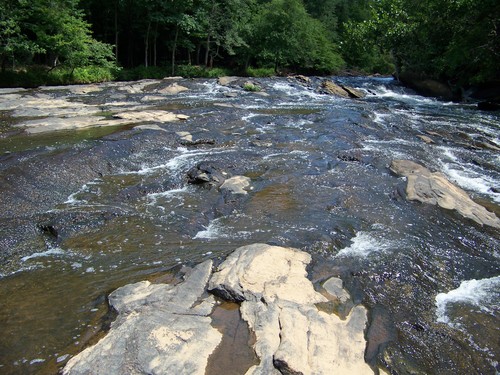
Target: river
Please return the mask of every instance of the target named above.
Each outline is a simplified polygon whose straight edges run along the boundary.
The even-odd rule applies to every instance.
[[[388,168],[393,159],[410,159],[445,174],[448,179],[468,192],[474,200],[500,215],[500,114],[478,111],[473,103],[452,103],[419,96],[386,77],[333,77],[337,81],[367,93],[364,99],[344,99],[316,92],[317,77],[308,86],[295,79],[279,78],[254,79],[263,92],[246,92],[236,84],[221,87],[216,80],[178,79],[177,83],[189,89],[174,95],[158,94],[171,80],[91,85],[88,91],[67,87],[0,91],[0,328],[0,374],[53,373],[108,326],[113,317],[107,310],[106,296],[119,286],[145,279],[172,282],[179,270],[210,258],[218,262],[238,246],[259,242],[299,248],[314,255],[309,274],[316,285],[330,276],[340,276],[356,303],[362,303],[369,310],[366,362],[399,374],[496,374],[500,373],[500,232],[441,208],[404,199],[405,179],[393,175]],[[166,110],[190,116],[187,120],[159,124],[159,129],[120,124],[49,132],[25,132],[27,123],[57,116],[61,121],[90,112],[112,122],[116,111],[133,110]],[[223,195],[217,188],[188,183],[187,172],[202,162],[225,177],[243,175],[250,178],[247,194]],[[182,141],[187,131],[199,145]]]

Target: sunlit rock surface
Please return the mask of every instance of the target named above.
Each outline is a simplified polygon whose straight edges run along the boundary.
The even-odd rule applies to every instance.
[[[363,334],[367,320],[365,307],[356,306],[344,322],[338,316],[319,311],[314,303],[327,302],[326,298],[314,290],[312,283],[307,278],[306,266],[312,260],[309,254],[295,249],[259,244],[240,247],[230,255],[210,280],[209,287],[213,292],[226,298],[242,302],[241,309],[242,315],[256,335],[255,351],[261,362],[248,370],[247,374],[270,374],[274,373],[299,374],[372,374],[373,372],[364,360],[365,341]]]
[[[364,332],[367,321],[366,309],[359,305],[352,309],[346,320],[342,320],[336,315],[317,310],[315,303],[326,302],[327,298],[314,290],[313,284],[307,279],[306,267],[311,260],[311,256],[299,250],[263,244],[253,244],[236,249],[220,266],[209,281],[208,290],[227,300],[241,302],[241,314],[256,338],[253,348],[260,363],[249,368],[246,374],[373,374],[372,370],[364,361],[365,342]],[[204,294],[211,273],[212,261],[206,261],[195,268],[185,281],[175,286],[163,284],[152,284],[146,281],[128,285],[118,289],[109,296],[109,303],[119,314],[109,333],[94,346],[85,350],[70,360],[63,370],[63,374],[112,374],[135,373],[162,374],[204,374],[208,359],[222,339],[222,334],[211,326],[210,314],[214,308],[215,300],[212,295]],[[333,290],[334,295],[345,291]]]
[[[207,298],[197,304],[203,293],[211,271],[212,261],[206,261],[195,268],[184,282],[175,287],[165,284],[152,285],[148,282],[141,282],[125,286],[112,293],[109,297],[110,304],[119,312],[117,320],[113,323],[110,332],[93,347],[88,348],[70,360],[63,370],[63,374],[125,374],[136,373],[159,374],[204,374],[208,357],[220,342],[222,335],[210,325],[211,320],[208,315],[212,310],[214,303],[213,298]]]
[[[442,173],[436,172],[431,172],[423,166],[414,162],[407,160],[393,160],[389,169],[395,173],[407,177],[408,181],[406,191],[408,200],[417,200],[421,202],[436,205],[449,210],[455,210],[463,216],[473,220],[482,225],[488,225],[496,228],[500,228],[500,221],[495,214],[487,210],[482,206],[474,202],[465,191],[448,181]]]

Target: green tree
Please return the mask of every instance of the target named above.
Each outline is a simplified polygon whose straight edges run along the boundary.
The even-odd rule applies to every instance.
[[[10,2],[0,1],[0,55],[2,72],[5,71],[8,60],[12,62],[13,68],[16,61],[16,57],[30,56],[34,53],[44,51],[35,42],[29,39],[25,33],[25,20],[30,11],[27,0],[14,0]]]
[[[273,63],[276,72],[283,67],[293,67],[330,73],[340,68],[343,64],[342,58],[335,50],[333,43],[328,40],[328,34],[322,23],[308,15],[301,0],[274,0],[263,5],[260,12],[255,21],[253,37],[253,48],[257,59],[264,63]]]

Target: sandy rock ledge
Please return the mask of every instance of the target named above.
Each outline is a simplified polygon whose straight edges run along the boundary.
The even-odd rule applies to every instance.
[[[318,310],[315,303],[328,302],[328,298],[316,291],[307,277],[306,267],[311,260],[310,254],[295,249],[259,244],[253,244],[235,249],[212,275],[212,261],[207,261],[197,266],[183,282],[175,286],[140,282],[119,288],[109,296],[109,302],[119,313],[108,334],[95,345],[86,349],[69,361],[62,374],[205,374],[208,359],[222,339],[222,334],[211,325],[211,313],[216,303],[213,294],[225,300],[240,303],[241,315],[255,335],[254,350],[260,362],[247,370],[246,375],[267,374],[374,374],[364,360],[365,343],[364,332],[367,321],[367,313],[364,307],[358,305],[352,309],[346,320],[341,320],[337,315]],[[324,288],[345,297],[345,290],[336,288]]]

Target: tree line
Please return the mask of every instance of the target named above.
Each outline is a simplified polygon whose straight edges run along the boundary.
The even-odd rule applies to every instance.
[[[42,66],[51,71],[64,69],[72,75],[78,69],[98,67],[109,71],[140,66],[144,68],[158,67],[169,74],[175,75],[181,67],[194,66],[204,68],[223,67],[237,73],[245,73],[256,67],[279,73],[294,72],[316,74],[331,74],[347,68],[369,73],[398,73],[408,71],[438,79],[462,84],[481,83],[499,79],[500,44],[498,34],[500,23],[500,3],[496,0],[0,0],[0,59],[2,72],[32,66]]]

